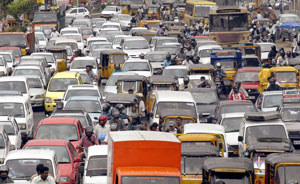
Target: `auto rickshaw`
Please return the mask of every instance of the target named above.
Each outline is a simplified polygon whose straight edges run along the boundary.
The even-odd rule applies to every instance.
[[[294,152],[294,148],[291,143],[289,139],[279,138],[250,138],[248,141],[246,151],[244,152],[244,156],[250,158],[252,161],[254,166],[255,172],[254,174],[255,178],[254,182],[256,183],[260,183],[264,184],[265,180],[265,159],[269,154],[274,153],[284,153],[282,152],[289,153]]]
[[[199,75],[203,76],[207,79],[215,80],[214,79],[214,73],[215,69],[213,65],[209,64],[192,64],[194,65],[190,65],[189,71],[189,75]]]
[[[159,25],[161,21],[159,20],[141,20],[139,23],[139,27],[146,27],[150,30],[157,31],[159,27]]]
[[[120,7],[121,5],[121,10],[122,14],[126,14],[130,15],[130,4],[121,4]]]
[[[148,108],[148,112],[151,112],[153,103],[155,99],[155,92],[159,91],[160,90],[164,90],[177,91],[179,87],[178,80],[173,76],[166,76],[162,77],[161,75],[152,75],[149,81],[149,92],[150,90],[149,98],[148,102],[149,102]]]
[[[243,63],[242,62],[243,67],[261,67],[261,62],[259,58],[255,55],[244,55],[246,56],[242,56],[242,61]]]
[[[265,171],[266,175],[265,179],[265,183],[277,184],[286,183],[284,182],[291,183],[295,183],[299,182],[299,178],[300,158],[300,154],[292,153],[287,154],[285,153],[274,153],[269,155],[268,155],[265,161],[265,166],[266,170]]]
[[[171,121],[175,122],[177,117],[181,117],[182,119],[182,124],[185,125],[183,124],[193,123],[197,123],[197,119],[199,119],[193,115],[195,114],[190,111],[182,109],[181,111],[169,109],[163,109],[159,115],[161,123],[160,125],[161,127],[161,131],[163,131],[167,132],[168,130],[170,125],[170,121]]]
[[[130,119],[134,114],[138,114],[139,113],[138,110],[139,110],[138,105],[139,105],[137,96],[134,94],[118,94],[108,93],[106,96],[105,101],[110,104],[110,105],[114,107],[115,105],[119,104],[123,104],[126,108],[124,112],[124,113],[128,115]]]
[[[182,166],[181,170],[182,178],[182,183],[185,184],[201,184],[202,182],[202,167],[204,162],[208,157],[211,158],[219,157],[219,152],[217,147],[212,145],[203,144],[203,146],[201,143],[201,146],[186,147],[182,145],[181,153],[182,157],[181,158]]]
[[[256,55],[259,59],[261,62],[261,49],[259,45],[251,43],[246,43],[240,47],[241,51],[243,56],[252,55]]]
[[[298,75],[299,77],[299,72],[295,67],[287,66],[283,66],[281,67],[263,68],[259,74],[259,78],[260,82],[258,89],[259,92],[261,93],[267,89],[269,82],[269,78],[274,77],[275,77],[276,81],[277,82],[278,82],[283,89],[292,89],[299,88],[299,82]]]
[[[221,180],[225,183],[247,183],[252,184],[254,180],[253,174],[254,170],[253,165],[251,160],[247,158],[239,157],[241,158],[207,158],[204,162],[203,169],[202,174],[203,172],[203,184],[215,184],[217,180]]]
[[[127,60],[128,56],[127,54],[120,50],[114,49],[110,49],[112,50],[105,50],[101,51],[100,57],[100,61],[99,68],[102,80],[103,79],[108,79],[112,73],[114,69],[114,65],[116,64],[120,64],[121,69],[122,68],[125,61]]]
[[[57,67],[57,72],[62,72],[67,70],[67,50],[66,48],[58,47],[50,47],[52,48],[47,48],[47,51],[53,53],[54,56],[56,60],[57,64],[56,63]]]
[[[158,20],[159,19],[160,19],[159,5],[151,4],[153,5],[149,5],[148,10],[148,14],[147,12],[148,17],[152,18],[152,16],[154,13]]]

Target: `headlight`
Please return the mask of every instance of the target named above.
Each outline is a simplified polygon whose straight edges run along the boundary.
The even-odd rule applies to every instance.
[[[36,95],[35,98],[36,99],[44,98],[44,94],[39,94],[41,95]]]
[[[60,177],[60,182],[69,182],[70,181],[70,177]]]
[[[45,98],[45,103],[52,103],[52,99],[48,97]]]
[[[20,129],[23,130],[27,129],[26,128],[26,124],[18,124]]]

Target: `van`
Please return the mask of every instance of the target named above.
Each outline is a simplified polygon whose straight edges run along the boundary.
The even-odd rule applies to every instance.
[[[16,91],[21,92],[22,96],[27,99],[30,100],[30,97],[28,83],[29,85],[28,79],[24,76],[9,76],[5,77],[1,77],[0,80],[0,91]]]

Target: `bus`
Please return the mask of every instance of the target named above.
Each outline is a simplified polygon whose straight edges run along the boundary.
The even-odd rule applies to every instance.
[[[184,18],[185,23],[190,24],[198,20],[202,21],[204,23],[208,23],[209,14],[211,10],[212,9],[216,9],[217,6],[215,2],[207,1],[192,0],[188,0],[186,3]]]
[[[221,7],[215,10],[211,10],[209,16],[209,35],[210,39],[215,40],[220,45],[224,48],[238,48],[240,45],[249,41],[248,20],[248,16],[249,12],[246,8],[234,7]]]

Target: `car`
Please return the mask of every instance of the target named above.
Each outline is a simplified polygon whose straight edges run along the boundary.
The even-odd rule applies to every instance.
[[[164,43],[163,45],[159,45],[155,47],[154,51],[166,51],[172,56],[170,57],[175,59],[176,56],[179,52],[181,45],[178,43]]]
[[[167,43],[171,43],[175,44],[178,43],[178,39],[174,37],[161,36],[157,36],[152,38],[151,38],[150,42],[150,46],[153,51],[154,51],[156,47],[161,46]]]
[[[1,125],[0,128],[0,164],[3,164],[4,162],[4,160],[10,150],[12,149],[10,141],[7,133],[3,127]]]
[[[121,40],[120,47],[117,48],[123,50],[123,52],[127,53],[129,57],[134,58],[139,58],[139,57],[141,53],[145,53],[150,52],[150,48],[148,43],[146,39],[143,37],[135,36],[130,37],[124,38]]]
[[[92,22],[91,19],[87,18],[82,18],[84,19],[80,18],[76,18],[76,20],[75,18],[72,24],[72,27],[81,27],[79,28],[86,27],[90,27],[92,26]]]
[[[121,9],[117,6],[106,6],[102,11],[100,16],[103,18],[110,18],[114,16],[116,14],[121,14]]]
[[[137,75],[136,73],[126,72],[114,72],[116,73],[112,73],[112,74],[107,81],[103,80],[102,83],[105,87],[104,88],[104,93],[112,93],[116,94],[117,92],[117,87],[116,83],[121,76],[128,75]]]
[[[31,99],[31,103],[32,107],[38,107],[42,109],[40,110],[44,110],[44,102],[46,90],[45,92],[45,86],[43,82],[40,78],[41,77],[35,76],[27,76],[28,82],[29,91]]]
[[[36,53],[32,53],[31,56],[36,56],[45,57],[48,65],[50,65],[50,67],[51,77],[57,70],[57,63],[53,53],[47,52],[34,52]]]
[[[83,127],[79,119],[72,117],[48,117],[50,118],[45,118],[40,121],[37,126],[36,129],[33,139],[37,140],[42,139],[56,139],[69,140],[76,149],[78,145],[80,140],[83,135],[84,131]]]
[[[29,137],[31,137],[33,134],[34,123],[32,105],[31,107],[30,100],[21,96],[5,96],[5,98],[0,98],[0,116],[14,116],[14,117],[18,124],[19,128],[21,132],[22,138]]]
[[[73,52],[78,51],[79,48],[78,43],[75,39],[67,39],[63,38],[63,39],[56,40],[55,42],[55,46],[64,47],[68,46],[71,47],[71,48]]]
[[[89,18],[90,16],[90,14],[88,10],[84,7],[76,7],[78,8],[73,8],[69,9],[66,13],[66,16],[71,17],[75,17],[76,19],[79,18]]]
[[[68,27],[61,29],[60,34],[62,36],[65,34],[81,34],[81,29],[76,27]]]
[[[18,47],[0,47],[0,52],[11,52],[14,56],[17,63],[20,59],[22,55],[21,49]]]
[[[60,171],[56,157],[56,153],[52,150],[48,150],[40,149],[42,150],[30,149],[22,149],[20,150],[16,150],[10,151],[4,161],[4,164],[8,166],[10,170],[9,174],[12,179],[16,182],[17,181],[21,183],[27,183],[36,172],[36,167],[38,164],[42,164],[47,167],[49,168],[49,175],[53,176],[54,179],[56,183],[59,183],[60,179]]]
[[[83,175],[83,184],[106,184],[107,182],[107,162],[108,146],[106,145],[93,145],[95,146],[90,146],[88,149],[88,155],[84,166]]]
[[[40,78],[43,82],[43,84],[47,84],[46,77],[43,72],[41,68],[42,67],[36,66],[19,66],[17,67],[16,67],[11,76],[26,76],[31,75],[32,77],[32,75],[40,77]]]
[[[93,126],[93,123],[88,113],[83,110],[55,110],[51,115],[50,117],[71,117],[79,119],[83,127],[84,128],[89,126]]]
[[[255,103],[255,106],[258,111],[266,112],[277,111],[278,107],[281,105],[282,99],[283,98],[282,91],[266,91],[262,93],[261,93],[258,97]]]
[[[35,32],[35,38],[38,42],[38,50],[41,51],[45,51],[48,40],[45,36],[43,32]]]
[[[12,66],[16,66],[18,63],[15,58],[13,54],[11,53],[13,52],[4,52],[0,51],[0,56],[3,56],[5,59],[7,63],[7,65],[9,69],[9,74],[13,73],[12,72],[14,67]]]
[[[63,34],[61,37],[63,38],[76,40],[77,41],[78,49],[80,49],[82,52],[84,48],[84,41],[81,34],[71,33],[67,33],[69,34]]]
[[[148,60],[144,59],[129,59],[124,63],[123,68],[123,70],[126,72],[130,72],[147,77],[151,77],[153,74],[152,68]]]
[[[168,55],[168,51],[152,51],[145,54],[145,59],[149,60],[150,63],[153,69],[154,76],[155,75],[163,74],[162,73],[162,67],[163,69],[162,65],[165,60],[166,60],[166,56]]]
[[[27,78],[24,76],[6,76],[4,77],[0,77],[0,91],[18,91],[22,93],[22,96],[29,100],[30,100],[30,97],[28,83],[29,83]]]
[[[102,110],[102,106],[101,97],[93,96],[73,96],[68,99],[65,104],[64,107],[65,110],[83,110],[87,112],[88,112],[89,115],[93,122],[93,125],[96,125],[98,122],[98,118],[100,117]]]
[[[130,15],[124,14],[115,14],[110,20],[110,21],[119,22],[123,31],[129,31],[131,27],[131,21],[132,17]]]
[[[79,183],[80,178],[79,169],[81,159],[78,154],[78,153],[74,147],[70,142],[71,141],[63,140],[57,140],[54,139],[50,140],[31,140],[26,143],[23,148],[23,149],[27,150],[28,149],[33,149],[44,150],[42,149],[50,150],[54,151],[57,157],[58,166],[60,171],[60,184],[64,184]]]
[[[120,43],[123,38],[127,37],[131,37],[131,35],[116,35],[113,40],[112,42],[113,48],[113,49],[117,49],[118,46],[120,46]]]
[[[97,50],[97,51],[106,50],[113,49],[112,44],[109,42],[95,42],[93,43],[92,43],[90,47],[90,52],[92,56],[93,54],[93,52]]]
[[[21,133],[18,125],[14,117],[15,116],[0,116],[0,125],[7,134],[10,142],[10,150],[20,149],[21,147],[22,141],[21,137]]]
[[[120,23],[116,22],[106,22],[102,25],[102,29],[111,28],[115,28],[119,31],[123,30],[121,28],[121,27]]]
[[[263,42],[259,43],[255,43],[260,46],[261,50],[261,62],[264,63],[268,60],[268,55],[270,51],[272,46],[275,46],[276,48],[276,44],[271,42]]]
[[[66,16],[65,19],[65,26],[63,27],[68,27],[72,25],[72,22],[77,18],[70,16]]]
[[[258,76],[261,70],[261,68],[255,67],[244,67],[237,70],[237,73],[234,79],[234,83],[238,83],[237,82],[241,83],[241,87],[245,89],[247,92],[249,96],[249,100],[251,100],[255,101],[259,94],[258,89],[258,87],[260,83],[259,77]]]
[[[91,18],[91,19],[93,26],[95,26],[97,22],[107,21],[106,20],[105,18]]]
[[[92,85],[69,85],[66,91],[64,96],[63,101],[67,101],[70,98],[74,96],[82,96],[84,94],[86,96],[92,96],[99,97],[101,98],[102,96],[99,90],[98,86]]]
[[[95,57],[91,57],[85,56],[87,57],[78,57],[74,58],[74,59],[70,65],[70,71],[77,72],[86,71],[86,66],[90,65],[94,68],[92,69],[93,73],[97,76],[100,76],[99,70],[97,62],[97,59]]]
[[[3,57],[5,56],[0,56],[0,76],[5,76],[9,74],[9,69],[5,58]]]
[[[93,28],[91,27],[81,27],[82,36],[84,40],[88,40],[86,39],[89,38],[93,33]]]
[[[228,145],[228,147],[229,157],[238,155],[238,138],[240,126],[245,113],[225,113],[227,114],[222,114],[222,117],[219,123],[221,125],[224,127],[226,137],[226,141]]]
[[[183,78],[188,76],[188,72],[189,70],[187,66],[180,65],[176,65],[174,66],[168,66],[163,69],[162,75],[165,76],[174,76],[178,79],[179,85],[183,84]]]
[[[41,70],[41,74],[42,73],[40,76],[37,72],[37,74],[33,74],[30,72],[28,72],[28,75],[35,75],[40,77],[43,82],[44,85],[47,85],[47,83],[49,80],[48,76],[46,76],[46,72],[45,69],[40,61],[34,60],[30,60],[32,61],[21,61],[19,65],[15,68],[29,67],[28,68],[34,67],[35,68],[40,68],[37,70]],[[23,73],[21,72],[17,75],[22,75],[27,76],[27,73]],[[14,75],[12,74],[12,76],[16,76]]]
[[[200,58],[199,63],[206,64],[210,64],[210,55],[212,50],[222,50],[222,47],[219,45],[203,45],[205,46],[198,47],[197,52],[197,54]]]
[[[78,72],[74,72],[64,71],[66,72],[61,72],[57,73],[51,78],[47,88],[45,100],[45,109],[47,114],[51,113],[54,109],[56,106],[56,102],[61,100],[62,99],[63,99],[64,94],[68,87],[68,85],[72,85],[83,84],[83,82],[79,73]]]
[[[98,42],[108,42],[107,38],[103,37],[89,37],[86,42],[86,50],[85,48],[84,53],[86,53],[90,51],[90,46],[93,44],[91,43]]]

